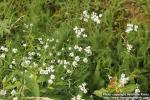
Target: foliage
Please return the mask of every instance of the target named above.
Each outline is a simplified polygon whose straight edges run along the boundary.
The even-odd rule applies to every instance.
[[[141,92],[148,93],[150,92],[150,39],[149,35],[150,31],[150,20],[149,22],[150,14],[150,2],[147,0],[1,0],[0,3],[0,77],[0,99],[9,100],[20,100],[29,97],[48,97],[57,100],[76,100],[76,98],[82,98],[88,100],[96,100],[102,97],[102,93],[118,93],[125,92],[134,93],[136,89],[140,89]]]

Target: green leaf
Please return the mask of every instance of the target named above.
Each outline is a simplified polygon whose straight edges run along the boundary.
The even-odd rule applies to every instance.
[[[102,88],[102,89],[94,91],[94,94],[97,96],[102,97],[103,95],[103,93],[107,93],[108,91],[106,89]]]
[[[140,83],[140,88],[142,92],[147,92],[149,83],[147,78],[143,75],[140,75],[138,81],[139,85]]]
[[[130,92],[130,93],[134,91],[135,90],[137,86],[134,84],[130,84],[128,85],[124,87],[123,87],[122,91],[125,92]]]
[[[40,95],[39,86],[36,79],[36,75],[33,75],[33,73],[31,78],[31,73],[27,72],[26,72],[22,74],[20,72],[20,76],[25,80],[25,84],[26,86],[30,91],[32,95],[32,96],[37,97]]]
[[[20,82],[16,82],[12,85],[13,84],[7,84],[7,86],[5,88],[6,90],[13,89],[13,88],[21,86],[21,83]]]

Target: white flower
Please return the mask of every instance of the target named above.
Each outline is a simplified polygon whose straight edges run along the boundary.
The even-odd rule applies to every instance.
[[[80,100],[81,98],[81,96],[79,95],[77,95],[77,100]]]
[[[29,24],[31,28],[33,25],[31,22],[30,24]]]
[[[80,19],[81,21],[83,18],[83,21],[88,22],[88,20],[90,16],[86,10],[84,11],[83,12]]]
[[[51,80],[55,79],[55,75],[52,74],[50,77]]]
[[[82,47],[79,47],[78,50],[80,53],[82,51]]]
[[[17,80],[16,77],[13,77],[12,82],[15,82]]]
[[[18,51],[18,49],[14,48],[12,50],[13,53],[17,53]]]
[[[61,77],[61,80],[64,80],[64,77]]]
[[[46,66],[46,64],[47,63],[43,62],[43,66]]]
[[[12,68],[13,66],[14,65],[9,65],[9,68]]]
[[[75,59],[76,62],[79,62],[80,61],[80,57],[78,56],[76,56]]]
[[[74,57],[74,53],[72,52],[70,53],[69,54],[70,57]]]
[[[132,50],[133,46],[132,45],[127,43],[127,51],[130,52]]]
[[[13,100],[18,100],[18,98],[17,97],[13,97]]]
[[[64,61],[64,65],[69,65],[67,64],[71,63],[65,60]]]
[[[51,63],[55,63],[55,62],[54,58],[52,61],[51,59]]]
[[[88,46],[83,50],[88,54],[91,55],[92,53],[91,48],[92,47]]]
[[[27,58],[30,60],[33,58],[30,56]]]
[[[137,31],[138,30],[138,26],[136,25],[134,25],[134,31]]]
[[[25,28],[29,29],[28,28],[30,27],[26,24],[24,24]]]
[[[26,67],[28,67],[31,62],[31,61],[26,58],[22,60],[24,61],[21,63],[21,66]]]
[[[79,85],[79,87],[82,92],[86,94],[87,93],[87,89],[85,88],[87,84],[85,83],[81,83],[83,84]]]
[[[58,62],[60,65],[64,64],[64,61],[62,60],[58,60]]]
[[[23,47],[26,47],[27,45],[28,44],[23,44]]]
[[[5,96],[6,94],[6,90],[0,90],[0,95]]]
[[[133,31],[137,31],[138,30],[138,26],[136,25],[131,24],[127,24],[127,27],[125,31],[127,33],[129,33]]]
[[[72,65],[75,67],[78,65],[76,61],[73,61]]]
[[[125,77],[125,74],[123,73],[122,72],[121,77],[119,81],[121,86],[123,86],[128,83],[129,79],[129,77]]]
[[[16,64],[16,60],[14,59],[13,58],[12,64],[16,65],[14,64]]]
[[[63,66],[65,70],[67,67],[65,64],[64,66]]]
[[[73,29],[74,31],[78,30],[78,27],[76,25]]]
[[[72,50],[72,47],[69,47],[68,50]]]
[[[36,53],[36,55],[40,57],[42,55],[40,53]]]
[[[37,67],[39,65],[37,63],[33,62],[33,67]]]
[[[75,50],[79,48],[78,44],[77,46],[76,44],[74,47]]]
[[[88,36],[85,34],[82,35],[84,39],[85,38]]]
[[[5,51],[5,47],[3,46],[2,45],[0,49],[4,51]]]
[[[87,63],[88,61],[87,57],[86,59],[85,57],[83,60],[84,63]]]
[[[54,54],[50,52],[49,55],[50,56],[52,56]]]
[[[54,65],[49,65],[51,66],[47,68],[49,72],[53,72],[52,73],[56,70],[54,70]]]
[[[60,49],[63,51],[66,49],[64,48]]]
[[[2,45],[0,49],[4,51],[5,51],[5,47],[3,46]]]
[[[42,41],[42,38],[38,38],[39,41]]]
[[[135,94],[136,94],[140,93],[140,89],[138,88],[135,89]]]
[[[45,43],[43,41],[39,41],[41,42],[39,43],[43,45]]]
[[[7,52],[8,52],[8,48],[7,48],[3,46],[1,46],[0,50]]]
[[[45,46],[44,44],[44,49],[47,49],[49,47],[47,43]]]
[[[47,39],[47,41],[50,41],[50,39]]]
[[[85,28],[78,28],[76,25],[75,28],[72,29],[76,32],[75,33],[77,38],[79,38],[85,30]]]
[[[127,28],[126,28],[125,32],[128,33],[132,31],[133,31],[133,24],[127,24]]]
[[[48,82],[49,84],[53,84],[53,80],[49,79]]]
[[[6,49],[3,51],[8,52],[8,48],[4,48]]]
[[[41,50],[41,48],[39,47],[37,47],[37,50]]]
[[[31,55],[34,56],[35,54],[35,52],[31,52]]]
[[[99,14],[100,19],[102,16],[102,14]]]
[[[108,79],[111,80],[112,78],[112,76],[108,75]]]
[[[72,71],[68,69],[67,72],[68,73],[72,73]]]
[[[103,16],[102,15],[101,13],[98,17],[97,13],[93,12],[91,15],[91,20],[97,23],[98,24],[100,24],[101,20],[99,19]]]
[[[13,89],[11,92],[11,96],[12,94],[13,96],[17,94],[16,90]]]
[[[3,52],[0,56],[0,58],[5,58],[5,54]]]
[[[125,74],[123,72],[121,75],[121,78],[125,78]]]
[[[50,71],[41,69],[40,72],[41,75],[48,75],[48,72]]]
[[[83,98],[79,95],[72,97],[71,100],[84,100],[86,99],[81,99]]]
[[[81,33],[85,31],[85,28],[80,28]]]

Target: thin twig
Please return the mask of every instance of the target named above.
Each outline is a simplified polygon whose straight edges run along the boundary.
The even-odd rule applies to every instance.
[[[23,15],[17,19],[10,27],[10,29],[18,22],[26,15]]]

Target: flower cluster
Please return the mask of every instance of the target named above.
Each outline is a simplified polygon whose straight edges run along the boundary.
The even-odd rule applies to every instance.
[[[5,58],[7,51],[8,53],[8,48],[7,48],[3,46],[1,46],[0,49],[1,52],[2,50],[2,54],[0,54],[0,58]]]
[[[129,79],[129,77],[125,77],[125,74],[123,73],[122,72],[121,77],[119,81],[120,85],[119,83],[120,87],[124,87],[124,85],[128,83]]]
[[[83,12],[80,19],[82,20],[83,18],[83,21],[88,22],[88,20],[90,17],[90,16],[86,10],[84,11]]]
[[[53,84],[55,77],[55,76],[56,75],[52,74],[51,73],[50,78],[48,81],[49,84]]]
[[[28,24],[24,23],[25,30],[23,30],[23,32],[26,32],[26,30],[31,29],[32,29],[33,25],[32,23]]]
[[[133,24],[127,24],[127,27],[125,31],[127,33],[129,33],[133,31],[137,31],[138,30],[138,26]]]
[[[77,38],[80,38],[82,35],[83,38],[87,37],[87,35],[82,33],[86,30],[83,28],[78,28],[76,25],[73,29],[75,33]]]
[[[40,37],[34,37],[32,41],[24,40],[22,40],[18,43],[21,43],[21,48],[20,46],[19,48],[20,44],[16,44],[16,47],[10,47],[13,49],[9,50],[3,46],[1,46],[0,51],[2,52],[0,55],[1,58],[5,58],[6,53],[9,51],[10,54],[14,55],[9,58],[9,64],[7,64],[10,69],[8,70],[12,70],[13,73],[16,69],[21,70],[21,74],[25,74],[24,75],[29,73],[29,78],[33,78],[33,72],[36,77],[38,82],[40,76],[41,77],[47,77],[43,80],[40,80],[41,83],[44,82],[48,83],[47,86],[52,86],[56,87],[54,83],[60,82],[66,83],[65,86],[72,86],[72,84],[74,80],[71,79],[72,76],[76,76],[76,74],[81,74],[82,77],[82,74],[88,69],[89,65],[89,58],[92,54],[92,50],[90,45],[85,44],[85,41],[82,41],[81,37],[85,39],[83,40],[87,39],[87,35],[85,32],[85,28],[80,28],[76,25],[73,29],[78,41],[78,43],[74,42],[74,39],[71,40],[70,38],[66,41],[69,41],[69,44],[64,43],[62,46],[58,47],[57,44],[59,45],[59,40],[54,38]],[[11,95],[12,100],[18,100],[17,93],[18,88],[17,86],[7,90],[0,90],[0,96],[7,96],[6,93]],[[81,92],[85,93],[89,92],[87,90],[86,83],[76,83],[81,85],[74,86]],[[12,74],[12,79],[11,77],[10,82],[13,86],[16,82],[20,82],[22,79],[14,74],[10,73]],[[88,17],[88,13],[87,16],[85,11],[84,13],[84,17],[88,18],[87,19],[91,18],[91,20],[96,21],[96,16],[92,15]],[[78,95],[74,97],[73,96],[72,100],[85,100],[79,95]],[[25,24],[25,27],[28,29],[32,28],[32,24],[30,25]],[[83,73],[79,73],[80,70],[83,70]],[[34,43],[34,46],[30,45]],[[72,41],[73,43],[75,45],[72,45]],[[57,79],[61,79],[62,80],[57,80]],[[61,73],[60,71],[59,69],[61,69]],[[27,82],[26,79],[25,82]]]
[[[13,97],[13,100],[18,100],[18,97]]]
[[[140,93],[140,89],[137,87],[135,90],[135,94],[139,94]]]
[[[22,67],[29,67],[29,66],[31,62],[30,58],[31,59],[30,57],[23,57],[23,60],[21,64]]]
[[[102,23],[101,22],[101,19],[100,19],[102,16],[102,14],[99,14],[99,16],[96,12],[92,12],[92,14],[90,16],[86,10],[84,11],[83,12],[80,19],[86,22],[88,22],[89,18],[90,19],[94,22],[98,24]]]
[[[18,49],[14,48],[13,47],[12,51],[15,55],[18,51]]]
[[[73,100],[84,100],[86,99],[81,99],[83,98],[79,95],[76,96],[74,96],[74,97],[70,99]]]
[[[133,24],[127,24],[127,27],[125,31],[127,33],[131,33],[129,32],[135,31],[135,33],[138,29],[138,26]],[[127,40],[127,45],[126,45],[128,53],[129,52],[133,49],[133,46],[132,45],[128,43],[128,42]]]
[[[6,90],[0,90],[0,96],[5,96],[6,94]]]
[[[13,89],[11,92],[11,95],[14,96],[17,94],[16,90]]]
[[[97,13],[93,12],[91,16],[91,20],[92,20],[98,24],[100,24],[101,20],[100,19],[102,16],[102,14],[97,15]]]
[[[132,50],[133,46],[132,45],[127,43],[127,51],[130,52]]]
[[[87,92],[86,85],[88,84],[84,83],[81,83],[83,84],[79,85],[80,90],[84,93],[86,94]]]
[[[88,55],[92,55],[91,47],[89,46],[87,46],[84,50]]]

